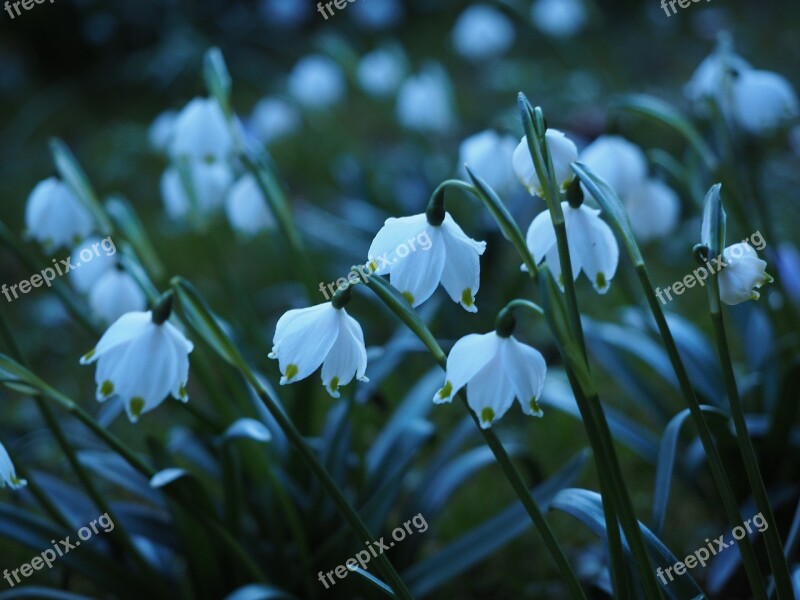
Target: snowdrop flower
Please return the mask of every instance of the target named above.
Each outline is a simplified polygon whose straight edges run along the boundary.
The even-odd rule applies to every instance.
[[[601,135],[580,153],[580,160],[609,185],[624,200],[634,189],[638,188],[644,183],[647,173],[647,164],[645,155],[639,147],[619,136],[607,135]],[[588,190],[584,189],[584,194],[588,195]]]
[[[485,130],[466,138],[462,143],[459,150],[459,164],[464,174],[463,165],[467,165],[496,191],[501,194],[511,191],[515,184],[515,175],[512,166],[512,158],[517,144],[515,139],[509,135],[502,136],[493,130]]]
[[[743,73],[751,69],[749,63],[734,53],[729,40],[721,40],[716,50],[701,62],[684,89],[685,95],[691,100],[698,103],[711,99],[718,103],[724,114],[728,114],[729,104],[729,94],[732,75]]]
[[[734,305],[750,300],[756,300],[761,296],[755,289],[773,280],[771,276],[765,272],[766,262],[758,258],[756,251],[748,243],[737,243],[726,248],[722,253],[723,263],[727,264],[718,274],[720,299],[727,304]]]
[[[449,130],[452,126],[454,121],[451,86],[444,68],[438,64],[429,64],[419,74],[408,78],[402,85],[398,94],[396,112],[399,123],[406,128],[419,131],[442,132]]]
[[[181,111],[175,122],[170,145],[170,153],[173,158],[187,158],[193,161],[222,161],[228,158],[234,151],[234,141],[226,118],[221,108],[216,100],[212,98],[195,98]]]
[[[781,76],[773,72],[757,70],[747,70],[738,74],[732,85],[732,116],[739,127],[751,134],[760,135],[768,134],[784,123],[798,116],[798,99],[789,82]]]
[[[259,101],[254,108],[250,120],[250,128],[254,137],[264,144],[267,145],[276,140],[294,133],[301,125],[300,116],[295,108],[287,102],[279,98],[267,97]]]
[[[572,272],[575,280],[582,270],[598,293],[605,294],[616,271],[619,257],[619,249],[610,227],[599,217],[600,211],[582,205],[578,208],[572,208],[568,202],[561,202],[568,241]],[[559,286],[563,289],[563,283],[555,232],[548,209],[534,219],[527,233],[527,244],[537,264],[545,260],[549,269]]]
[[[531,7],[531,18],[535,25],[545,34],[555,37],[571,37],[580,31],[585,25],[588,19],[586,9],[582,0],[536,0]]]
[[[273,347],[269,357],[278,360],[282,377],[280,381],[281,385],[292,383],[306,378],[322,365],[322,383],[332,397],[340,397],[339,387],[347,384],[355,377],[360,381],[369,381],[365,376],[367,357],[362,330],[358,322],[347,314],[344,308],[335,306],[334,301],[307,308],[290,310],[279,319],[273,340]]]
[[[500,11],[490,6],[483,4],[476,4],[468,7],[459,15],[452,32],[452,41],[457,52],[468,59],[477,60],[495,57],[503,54],[513,45],[515,34],[512,22]]]
[[[680,202],[678,196],[669,186],[655,179],[646,179],[623,200],[634,233],[641,241],[645,241],[666,236],[674,230],[678,222],[680,210]]]
[[[72,266],[80,264],[80,268],[71,268],[67,275],[73,286],[81,293],[88,293],[92,287],[108,270],[113,268],[117,262],[113,255],[117,252],[94,253],[92,248],[99,248],[104,240],[97,236],[91,236],[85,240],[78,246],[73,249],[70,262]],[[91,260],[85,261],[80,258],[81,253],[94,255]]]
[[[93,217],[68,186],[56,178],[52,177],[38,183],[31,193],[27,201],[25,216],[26,227],[31,237],[45,246],[48,250],[62,247],[70,247],[91,233],[94,227]]]
[[[1,442],[0,444],[0,483],[3,483],[0,487],[7,486],[12,489],[19,489],[27,485],[27,481],[23,479],[19,479],[16,474],[14,466],[12,463],[7,451]]]
[[[197,202],[197,211],[202,215],[210,214],[222,206],[226,191],[230,187],[233,177],[231,170],[227,163],[217,162],[212,163],[204,162],[194,162],[187,165]],[[192,203],[179,171],[176,167],[169,167],[163,174],[161,180],[161,192],[167,214],[172,218],[177,220],[183,218],[192,211]]]
[[[474,302],[480,283],[480,270],[479,257],[485,251],[486,243],[476,241],[468,237],[447,212],[441,224],[435,225],[428,221],[427,214],[423,214],[406,217],[387,219],[370,246],[368,256],[371,268],[379,275],[390,274],[392,285],[399,290],[410,304],[415,307],[426,301],[441,283],[453,301],[460,304],[469,312],[477,312]]]
[[[577,146],[560,131],[553,129],[547,129],[545,136],[552,158],[555,177],[563,191],[574,178],[574,173],[570,167],[571,163],[578,159]],[[513,153],[512,160],[512,165],[518,179],[531,195],[543,196],[543,188],[538,178],[528,146],[526,136],[523,136]]]
[[[496,420],[502,417],[510,407],[516,397],[525,414],[539,417],[543,415],[537,401],[541,394],[546,374],[546,363],[541,354],[533,348],[518,341],[511,335],[504,337],[494,331],[484,334],[470,334],[458,340],[452,348],[447,359],[445,384],[436,394],[433,399],[435,403],[451,402],[454,394],[467,385],[467,402],[479,419],[482,428],[488,428]]]
[[[103,335],[95,348],[81,358],[80,363],[85,365],[97,362],[95,377],[97,386],[96,399],[101,402],[115,396],[119,397],[125,407],[129,420],[135,423],[141,415],[154,409],[169,395],[182,402],[188,401],[186,387],[188,380],[189,361],[188,356],[194,345],[174,326],[151,311],[126,313],[111,325]]]
[[[131,312],[143,311],[147,304],[147,299],[139,286],[130,274],[118,268],[113,268],[106,271],[92,287],[89,294],[89,303],[92,311],[107,323],[112,323],[126,313]]]
[[[266,200],[253,175],[247,174],[234,184],[227,196],[225,203],[225,211],[232,228],[246,235],[254,235],[260,231],[273,228],[275,223],[273,216],[268,207]]]
[[[169,110],[158,115],[148,130],[148,139],[152,148],[160,152],[167,153],[172,137],[178,115],[177,111]]]
[[[343,99],[345,92],[345,78],[339,65],[330,58],[322,55],[312,55],[301,59],[295,66],[289,76],[288,83],[288,88],[293,97],[302,105],[309,109],[323,109],[328,108],[338,103]]]
[[[388,96],[396,92],[401,83],[406,71],[403,57],[399,50],[377,49],[363,56],[358,63],[356,75],[359,85],[366,93],[378,97]]]

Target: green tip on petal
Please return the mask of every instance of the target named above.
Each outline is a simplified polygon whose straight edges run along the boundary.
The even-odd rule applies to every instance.
[[[446,381],[445,385],[439,390],[438,395],[440,399],[445,399],[450,397],[452,393],[452,384],[450,381]]]
[[[474,305],[474,301],[472,295],[471,289],[467,288],[463,290],[461,297],[461,302],[464,306],[468,307],[472,307]]]
[[[182,384],[179,388],[179,395],[181,399],[183,399],[187,397],[187,393],[184,385]]]
[[[83,354],[82,360],[87,361],[91,359],[94,355],[95,354],[95,350],[94,348],[88,352],[84,355]]]
[[[403,294],[402,295],[406,300],[409,304],[413,306],[414,300],[414,296],[409,292],[405,291],[401,293]]]
[[[529,402],[529,406],[531,410],[534,414],[539,414],[543,413],[537,401],[536,397],[532,397]]]
[[[763,282],[766,283],[772,283],[774,280],[774,278],[766,272],[764,272]]]
[[[489,406],[482,409],[480,417],[483,423],[490,424],[494,420],[495,414],[493,410]]]
[[[9,480],[10,484],[12,488],[19,488],[23,487],[27,485],[27,481],[23,479],[21,479],[13,475],[12,475]]]
[[[751,296],[750,299],[753,300],[759,300],[760,298],[760,293],[756,291],[753,291]]]
[[[145,400],[140,397],[135,397],[130,400],[130,404],[129,404],[131,416],[136,420],[140,416],[145,406]]]
[[[377,261],[373,259],[373,260],[368,263],[368,267],[373,274],[378,268]]]
[[[329,387],[331,391],[335,393],[338,391],[339,383],[339,378],[335,375],[331,380],[329,384]]]
[[[100,391],[103,396],[107,397],[114,393],[114,384],[109,380],[104,380],[100,387]]]
[[[298,374],[299,370],[298,366],[294,364],[288,364],[284,375],[288,381],[294,378]]]
[[[607,281],[605,276],[603,272],[598,272],[596,276],[596,283],[598,288],[603,289],[607,286]]]

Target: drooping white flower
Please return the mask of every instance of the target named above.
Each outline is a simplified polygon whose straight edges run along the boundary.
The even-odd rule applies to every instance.
[[[370,246],[368,258],[373,269],[379,275],[390,274],[392,285],[399,290],[412,306],[416,307],[428,299],[441,283],[452,300],[460,304],[469,312],[477,312],[474,300],[480,286],[480,270],[479,257],[485,251],[486,243],[476,241],[468,237],[447,212],[441,225],[431,225],[424,213],[407,217],[387,219]]]
[[[117,268],[111,268],[104,273],[92,287],[89,294],[89,303],[92,311],[107,323],[112,323],[125,314],[131,312],[143,311],[148,303],[146,297],[136,282],[130,274]]]
[[[53,176],[38,183],[28,197],[25,213],[26,227],[31,237],[41,243],[49,250],[61,247],[69,247],[79,242],[93,231],[94,221],[90,212],[80,201],[68,186]]]
[[[748,243],[737,243],[726,248],[722,253],[723,262],[727,265],[718,274],[720,299],[727,304],[734,305],[750,300],[757,300],[761,295],[755,290],[772,281],[772,277],[765,272],[767,263],[759,258],[755,250]]]
[[[545,136],[552,158],[555,177],[562,190],[566,188],[575,176],[570,166],[578,157],[577,147],[563,132],[553,129],[547,129]],[[512,165],[518,179],[531,195],[543,196],[543,188],[539,180],[527,143],[527,139],[524,135],[513,153]]]
[[[454,394],[467,385],[467,402],[479,419],[482,428],[488,428],[496,420],[502,417],[517,397],[524,414],[539,417],[543,415],[538,403],[546,375],[546,362],[537,350],[516,340],[513,336],[503,337],[494,331],[484,334],[470,334],[458,340],[452,348],[447,359],[445,384],[436,394],[433,399],[435,403],[450,402]]]
[[[148,131],[148,139],[152,148],[158,151],[167,154],[175,128],[178,114],[175,110],[167,110],[158,115],[151,125]]]
[[[588,19],[586,8],[581,0],[536,0],[531,7],[531,18],[535,25],[545,34],[555,37],[570,37],[582,30]]]
[[[96,399],[102,402],[116,395],[120,398],[131,422],[136,422],[141,415],[154,409],[169,395],[183,402],[189,401],[186,386],[188,379],[189,361],[188,356],[194,346],[180,331],[167,321],[160,324],[154,323],[152,311],[127,313],[114,322],[105,332],[95,348],[81,358],[80,363],[84,365],[97,362],[95,377],[97,386]]]
[[[396,108],[396,112],[399,123],[406,128],[419,131],[442,132],[449,130],[454,122],[453,104],[451,86],[445,70],[440,64],[429,64],[418,74],[410,77],[404,81],[399,91]]]
[[[256,139],[266,145],[276,140],[291,135],[301,126],[300,116],[296,109],[286,101],[276,97],[265,97],[255,105],[249,123],[251,132]]]
[[[260,231],[273,228],[275,224],[274,218],[267,204],[266,200],[253,175],[248,173],[233,185],[228,194],[225,201],[225,210],[227,218],[234,229],[246,235],[254,235]]]
[[[738,126],[750,133],[757,135],[767,135],[780,126],[798,115],[798,99],[790,83],[784,78],[776,73],[759,70],[747,70],[738,74],[732,85],[732,115]]]
[[[170,143],[170,155],[177,159],[185,158],[195,162],[214,161],[224,161],[233,154],[235,146],[231,131],[226,118],[218,102],[212,98],[195,98],[181,111],[175,122]]]
[[[646,179],[629,193],[624,199],[625,208],[633,230],[639,240],[645,241],[666,236],[674,230],[678,222],[680,211],[680,201],[675,191],[661,181],[653,179]]]
[[[734,53],[729,40],[723,40],[714,52],[701,62],[684,88],[685,95],[691,100],[698,103],[711,99],[717,102],[724,114],[728,113],[730,103],[729,99],[732,80],[737,74],[741,74],[751,69],[750,64],[742,58]]]
[[[598,293],[605,294],[616,271],[619,257],[619,249],[611,229],[600,217],[600,212],[585,205],[573,209],[568,202],[562,202],[561,206],[563,211],[571,264],[574,280],[582,270]],[[549,212],[545,210],[536,217],[531,224],[527,233],[526,242],[537,264],[544,260],[558,285],[563,289],[563,283],[555,232]]]
[[[12,463],[7,451],[1,442],[0,445],[0,483],[0,487],[7,486],[12,489],[19,489],[27,485],[27,481],[17,477],[14,466]]]
[[[114,255],[116,251],[114,246],[114,252],[107,251],[101,253],[93,251],[102,247],[105,251],[106,246],[99,236],[91,236],[73,249],[70,261],[71,267],[80,266],[79,268],[70,268],[67,274],[73,286],[81,293],[87,293],[103,274],[114,267],[117,261]],[[91,260],[82,260],[81,255],[92,256]]]
[[[345,92],[345,79],[342,70],[335,61],[325,55],[311,55],[301,59],[294,67],[288,78],[288,89],[292,96],[303,106],[309,109],[323,109],[328,108],[338,103],[343,99]]]
[[[461,55],[469,59],[476,60],[491,58],[504,54],[514,43],[515,31],[511,20],[498,10],[486,4],[474,4],[465,9],[459,16],[452,31],[452,40],[455,50]]]
[[[230,186],[233,179],[231,168],[224,162],[193,162],[187,164],[189,175],[197,203],[197,212],[202,215],[211,214],[222,206],[226,192]],[[192,202],[180,173],[177,167],[169,167],[163,174],[161,180],[161,192],[167,214],[172,218],[178,220],[183,218],[192,212]]]
[[[580,153],[580,161],[586,165],[624,199],[635,189],[643,184],[647,175],[647,164],[645,155],[639,147],[619,136],[611,135],[601,135]],[[588,190],[584,189],[584,194],[589,195]]]
[[[511,135],[501,135],[493,130],[485,130],[466,138],[462,143],[459,150],[459,165],[462,171],[465,164],[476,174],[485,180],[496,191],[501,194],[511,191],[516,184],[514,171],[512,165],[512,159],[517,143]]]
[[[365,376],[367,358],[362,329],[356,320],[348,315],[344,308],[336,308],[329,302],[306,308],[290,310],[279,319],[273,340],[273,347],[269,357],[278,360],[282,377],[280,381],[281,385],[292,383],[306,378],[322,365],[322,383],[332,397],[339,397],[339,387],[347,384],[355,377],[360,381],[369,381]]]
[[[380,48],[365,55],[361,58],[357,66],[356,77],[360,87],[368,94],[378,97],[388,96],[396,92],[400,85],[406,73],[405,61],[401,50],[397,49]]]

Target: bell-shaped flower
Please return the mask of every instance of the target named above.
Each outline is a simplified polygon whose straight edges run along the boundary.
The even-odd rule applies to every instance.
[[[737,74],[732,87],[732,116],[739,127],[753,135],[766,135],[798,115],[798,100],[794,90],[789,82],[777,73],[759,70],[748,70]]]
[[[734,305],[750,300],[757,300],[761,295],[755,290],[774,279],[765,271],[767,263],[759,258],[755,250],[748,243],[738,243],[725,248],[722,254],[722,262],[727,265],[718,273],[720,299],[727,304]]]
[[[420,73],[406,79],[399,90],[396,108],[397,119],[402,126],[409,129],[422,132],[447,132],[453,125],[455,120],[454,115],[451,84],[445,70],[439,63],[426,65]]]
[[[588,20],[588,14],[583,0],[536,0],[531,7],[531,18],[535,25],[545,34],[553,37],[564,38],[573,36],[585,26]]]
[[[235,145],[228,122],[218,102],[212,98],[195,98],[180,112],[175,121],[170,140],[170,153],[173,158],[178,159],[184,158],[197,162],[224,161],[233,154]]]
[[[678,223],[680,212],[680,201],[676,192],[659,180],[653,179],[646,179],[629,193],[624,199],[627,214],[633,230],[638,239],[644,242],[657,238],[661,238],[669,234],[674,230]]]
[[[300,116],[296,108],[284,100],[276,97],[265,97],[256,104],[249,120],[249,130],[255,138],[266,145],[276,140],[290,135],[300,128],[301,123]]]
[[[545,137],[552,159],[555,178],[562,190],[566,188],[575,176],[570,166],[578,158],[577,146],[560,131],[553,129],[547,129]],[[543,187],[538,177],[528,146],[526,136],[523,136],[513,153],[512,162],[513,168],[519,181],[528,191],[532,195],[543,197]]]
[[[154,409],[170,395],[181,402],[189,401],[186,386],[188,381],[189,361],[188,355],[193,349],[193,344],[175,327],[167,321],[155,323],[152,311],[126,313],[111,325],[100,339],[96,347],[81,358],[80,363],[85,365],[97,362],[95,380],[97,385],[96,398],[101,402],[117,395],[122,402],[131,422],[136,422],[141,415]]]
[[[158,115],[148,130],[148,139],[153,149],[164,154],[168,153],[175,128],[178,115],[177,111],[171,110],[167,110]]]
[[[510,19],[497,9],[485,4],[473,4],[466,8],[458,17],[452,31],[452,40],[454,48],[460,55],[472,60],[480,60],[496,57],[505,53],[514,44],[515,32],[514,27]]]
[[[619,136],[609,135],[602,135],[580,152],[580,161],[586,165],[603,180],[623,199],[644,182],[647,175],[647,164],[645,155],[639,147]],[[584,194],[589,195],[584,187]]]
[[[499,195],[512,191],[516,184],[514,171],[512,167],[512,159],[517,143],[511,135],[501,135],[493,130],[486,130],[468,137],[462,142],[459,152],[459,163],[464,175],[463,165],[469,166],[471,170],[485,180]]]
[[[329,302],[306,308],[290,310],[279,319],[273,340],[273,347],[269,357],[278,360],[281,373],[281,386],[307,378],[322,364],[322,383],[332,397],[339,397],[339,388],[349,383],[355,377],[360,381],[369,381],[365,376],[367,358],[362,329],[358,322],[347,314],[344,308],[336,308]]]
[[[723,41],[715,51],[701,62],[684,88],[685,95],[691,100],[699,104],[707,100],[715,100],[723,111],[723,115],[728,113],[730,90],[734,78],[738,75],[750,70],[750,64],[731,50],[729,41]]]
[[[125,313],[143,311],[148,303],[146,297],[139,286],[130,274],[118,268],[111,268],[102,275],[92,287],[89,293],[89,303],[92,311],[106,323],[113,323]]]
[[[233,174],[227,163],[221,162],[195,162],[187,164],[189,175],[189,182],[193,187],[193,192],[197,203],[196,212],[201,215],[208,215],[220,208],[223,204],[225,195],[233,180]],[[175,167],[169,167],[163,174],[161,180],[161,192],[167,214],[173,219],[178,220],[182,219],[193,212],[192,196],[188,193],[180,171]]]
[[[109,270],[117,264],[115,245],[114,252],[97,253],[93,250],[101,247],[105,250],[107,246],[106,241],[110,241],[110,238],[102,239],[98,236],[91,236],[73,249],[70,261],[71,267],[67,275],[73,286],[81,293],[88,293],[97,281]],[[85,257],[91,255],[91,260],[81,260],[81,253]],[[81,268],[73,268],[78,264]]]
[[[600,212],[585,205],[573,209],[568,202],[561,202],[568,243],[573,279],[577,279],[579,273],[583,271],[598,293],[605,294],[616,271],[619,258],[619,248],[611,229],[600,217]],[[527,233],[527,245],[537,264],[544,260],[558,285],[563,289],[563,282],[555,232],[549,212],[547,209],[535,217]]]
[[[345,76],[337,63],[332,59],[323,55],[311,55],[301,59],[295,66],[289,76],[287,85],[290,93],[303,107],[316,110],[329,108],[338,103],[344,98],[346,86]]]
[[[247,174],[234,184],[227,195],[225,203],[225,212],[232,227],[237,231],[247,236],[252,236],[263,230],[271,229],[276,224],[264,196],[253,174]]]
[[[398,218],[389,218],[373,240],[368,253],[371,268],[379,275],[390,274],[392,285],[399,290],[410,304],[415,307],[427,300],[441,283],[453,301],[459,303],[469,312],[477,312],[474,302],[480,283],[480,270],[479,257],[485,251],[486,243],[476,241],[468,237],[448,212],[440,226],[431,225],[424,214]]]
[[[12,489],[19,489],[27,485],[27,481],[17,477],[14,466],[5,448],[1,442],[0,445],[0,487],[7,486]]]
[[[48,251],[61,247],[70,247],[79,242],[94,230],[94,221],[90,212],[80,201],[68,186],[56,178],[52,177],[38,183],[28,197],[25,213],[26,228],[30,236],[45,246]]]
[[[517,397],[524,414],[539,417],[543,414],[538,404],[546,374],[546,362],[537,350],[516,340],[513,336],[502,337],[494,331],[484,334],[470,334],[456,341],[447,358],[445,383],[433,398],[435,403],[450,402],[454,394],[467,385],[467,402],[478,418],[482,428],[488,428],[496,420],[502,417]]]
[[[366,93],[376,97],[385,97],[396,93],[406,74],[406,64],[402,49],[398,48],[380,48],[363,56],[357,65],[356,78],[359,85]]]

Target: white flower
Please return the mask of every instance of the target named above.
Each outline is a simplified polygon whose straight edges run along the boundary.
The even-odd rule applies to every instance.
[[[139,286],[130,274],[117,268],[113,268],[106,271],[91,288],[89,295],[89,303],[92,311],[107,323],[112,323],[127,312],[143,311],[147,304],[147,299]]]
[[[168,152],[178,115],[177,111],[171,110],[167,110],[158,115],[153,122],[148,130],[148,139],[153,149],[166,154]]]
[[[267,97],[260,100],[254,108],[250,120],[250,127],[254,137],[264,144],[268,144],[276,140],[289,135],[296,131],[301,125],[300,117],[296,109],[287,102],[279,98]]]
[[[379,97],[391,95],[397,91],[406,71],[404,60],[400,50],[386,49],[377,49],[367,54],[361,58],[357,66],[356,77],[360,86],[366,93]]]
[[[502,136],[493,130],[485,130],[466,138],[462,143],[459,150],[459,165],[462,171],[465,164],[476,174],[485,180],[496,191],[500,194],[512,191],[516,182],[511,160],[518,142],[510,135]]]
[[[574,280],[582,270],[591,282],[597,292],[605,294],[616,271],[619,257],[619,249],[610,227],[599,216],[601,211],[589,208],[585,204],[576,209],[571,207],[568,202],[562,202],[561,206],[563,211],[571,264]],[[549,269],[559,286],[563,289],[563,283],[555,233],[549,212],[545,210],[534,219],[527,233],[527,244],[537,264],[545,260]]]
[[[7,486],[12,489],[19,489],[27,485],[27,481],[23,479],[19,479],[16,474],[15,469],[7,452],[7,451],[1,442],[0,445],[0,482],[3,486]]]
[[[729,95],[732,77],[736,73],[740,74],[752,69],[748,62],[734,53],[730,47],[730,42],[723,41],[715,51],[701,62],[684,88],[685,95],[691,100],[697,103],[710,99],[717,101],[725,115],[729,107]]]
[[[457,341],[451,350],[447,359],[445,384],[433,398],[435,403],[450,402],[454,394],[467,385],[467,402],[479,419],[482,428],[489,428],[493,421],[502,417],[517,397],[524,414],[539,417],[543,414],[538,404],[546,374],[546,362],[537,350],[516,340],[513,336],[502,337],[493,331],[485,334],[470,334]]]
[[[225,203],[225,211],[232,228],[246,235],[254,235],[260,231],[273,228],[275,223],[273,216],[269,209],[265,198],[253,174],[247,174],[233,185],[228,194]]]
[[[552,158],[555,177],[562,190],[566,188],[575,176],[570,166],[578,157],[577,147],[563,132],[553,129],[547,129],[545,136]],[[514,170],[518,179],[531,195],[543,196],[543,188],[538,178],[532,158],[528,148],[526,136],[523,136],[513,153],[512,162]]]
[[[227,120],[221,108],[216,100],[212,98],[195,98],[182,110],[175,121],[170,144],[170,153],[173,158],[187,158],[194,161],[225,161],[233,152],[235,146]]]
[[[306,308],[290,310],[279,319],[273,341],[273,348],[268,358],[278,359],[282,377],[280,381],[281,385],[292,383],[306,378],[322,365],[322,382],[332,397],[339,397],[338,388],[347,384],[355,377],[360,381],[369,381],[365,376],[367,357],[361,326],[341,308],[337,309],[329,302]]]
[[[97,236],[91,236],[73,249],[70,262],[72,267],[80,265],[79,268],[71,268],[67,274],[73,286],[82,293],[87,293],[106,271],[113,268],[117,261],[114,255],[116,251],[112,253],[107,252],[98,253],[93,250],[99,248],[104,240]],[[82,253],[88,256],[91,252],[92,258],[88,261],[80,258]]]
[[[219,162],[210,163],[206,162],[192,162],[187,165],[197,202],[197,212],[202,215],[208,215],[222,206],[226,192],[230,186],[233,179],[233,175],[227,163]],[[161,180],[161,192],[167,214],[172,218],[177,220],[185,217],[192,212],[192,205],[191,198],[187,191],[178,168],[170,166],[163,174]]]
[[[646,179],[624,199],[626,209],[633,231],[641,241],[645,241],[666,236],[674,230],[678,222],[680,211],[680,201],[675,191],[662,182],[654,179]]]
[[[399,0],[382,0],[379,2],[356,2],[348,12],[363,27],[368,29],[377,30],[390,28],[396,24],[402,19],[404,12],[403,3]]]
[[[345,78],[339,65],[330,58],[322,55],[311,55],[301,59],[294,67],[288,78],[288,88],[293,97],[303,106],[310,109],[321,109],[328,108],[338,103],[343,99],[345,92]]]
[[[457,52],[466,58],[476,60],[495,57],[503,54],[513,45],[515,34],[512,22],[500,11],[490,6],[483,4],[476,4],[468,7],[459,15],[452,32],[452,41]]]
[[[588,19],[586,9],[581,0],[538,0],[531,6],[531,18],[535,25],[545,34],[555,37],[571,37],[580,31],[585,25]]]
[[[391,274],[391,284],[399,290],[412,306],[416,307],[428,299],[441,283],[453,301],[459,303],[469,312],[477,312],[474,302],[480,283],[480,270],[479,257],[485,251],[486,243],[476,241],[468,237],[447,212],[441,225],[435,226],[429,223],[425,214],[399,218],[389,218],[373,240],[367,256],[373,269],[378,275]]]
[[[738,74],[733,83],[732,90],[732,115],[738,126],[750,133],[758,135],[768,134],[787,121],[796,117],[798,113],[798,99],[790,83],[783,77],[773,72],[757,70],[747,70]]]
[[[647,164],[645,155],[639,147],[619,136],[607,135],[602,135],[584,149],[580,154],[580,161],[585,164],[597,175],[607,183],[623,199],[644,182],[647,175]],[[588,191],[584,187],[584,193],[588,195]]]
[[[183,402],[188,401],[186,386],[188,379],[189,361],[188,356],[194,346],[181,332],[168,322],[157,324],[152,321],[152,311],[127,313],[114,322],[103,335],[95,348],[81,358],[80,363],[86,365],[97,361],[95,379],[97,386],[96,399],[101,402],[117,395],[124,405],[131,422],[136,422],[141,415],[152,410],[161,404],[168,395]]]
[[[766,262],[758,258],[756,251],[748,243],[737,243],[726,248],[722,254],[723,262],[727,265],[719,272],[718,277],[720,299],[727,304],[734,305],[750,300],[757,300],[761,295],[753,288],[759,288],[763,285],[772,281],[772,277],[765,272]]]
[[[28,197],[25,213],[25,223],[31,237],[44,245],[48,250],[62,247],[70,247],[92,233],[94,226],[93,217],[67,185],[56,178],[52,177],[38,183]]]
[[[419,131],[443,132],[448,130],[452,127],[454,120],[452,105],[452,95],[450,83],[444,68],[438,64],[429,64],[417,75],[407,78],[399,90],[396,108],[396,112],[399,123],[406,128]]]

